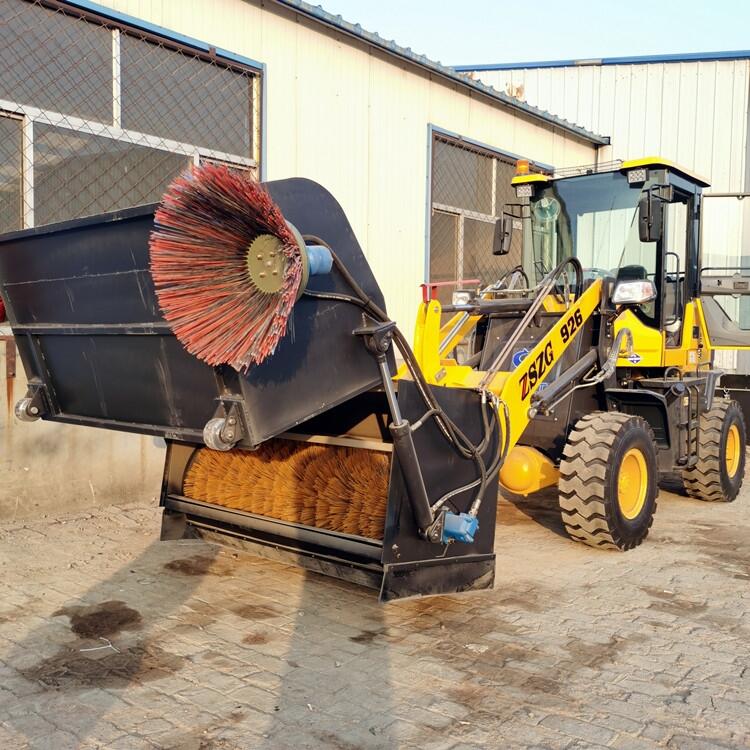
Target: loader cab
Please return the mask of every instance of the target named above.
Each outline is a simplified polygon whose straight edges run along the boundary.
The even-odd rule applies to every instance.
[[[537,282],[566,257],[577,257],[583,265],[587,283],[602,277],[611,303],[624,309],[622,290],[640,290],[642,302],[626,304],[630,314],[644,329],[659,332],[659,348],[680,347],[683,337],[686,300],[695,296],[698,272],[698,220],[702,188],[708,184],[662,160],[644,159],[619,163],[607,171],[577,170],[575,174],[552,178],[541,175],[518,175],[513,181],[519,197],[528,199],[528,205],[523,208],[524,238],[524,269]]]

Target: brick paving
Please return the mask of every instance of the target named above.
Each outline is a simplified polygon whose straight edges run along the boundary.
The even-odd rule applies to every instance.
[[[644,547],[627,554],[593,551],[565,540],[548,497],[518,504],[502,501],[497,539],[497,588],[492,592],[378,604],[373,592],[198,541],[158,542],[158,509],[141,505],[104,508],[91,513],[0,526],[0,747],[63,750],[70,748],[217,750],[386,749],[469,750],[473,748],[749,748],[750,742],[750,488],[736,503],[717,507],[662,492],[653,533]]]

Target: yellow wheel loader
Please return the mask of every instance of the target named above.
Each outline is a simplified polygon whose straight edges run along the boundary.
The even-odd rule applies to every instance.
[[[720,372],[712,366],[714,349],[740,347],[742,335],[722,301],[747,292],[749,279],[733,268],[700,272],[699,242],[702,181],[661,160],[643,160],[553,177],[532,172],[522,163],[514,181],[519,203],[507,206],[496,227],[496,253],[507,254],[514,225],[523,226],[523,263],[485,288],[458,290],[451,305],[440,305],[435,285],[425,284],[412,347],[386,312],[382,294],[339,204],[320,186],[301,178],[267,183],[263,186],[293,230],[298,254],[310,268],[289,316],[287,331],[270,357],[250,369],[208,365],[186,350],[159,309],[148,259],[156,206],[146,206],[0,237],[0,284],[30,388],[15,410],[20,420],[42,419],[156,435],[167,441],[162,497],[164,540],[195,536],[240,544],[251,551],[379,589],[382,600],[492,587],[495,573],[494,538],[498,484],[520,496],[557,485],[562,517],[571,537],[597,547],[629,549],[643,541],[652,523],[660,475],[679,471],[691,496],[728,502],[737,496],[744,472],[746,429],[742,411],[734,401],[715,396]],[[308,262],[329,253],[328,262]]]
[[[514,222],[523,226],[524,263],[505,278],[476,294],[459,292],[460,304],[441,306],[432,289],[421,308],[415,336],[415,351],[427,381],[435,385],[488,388],[510,415],[503,439],[509,450],[500,470],[500,484],[508,491],[523,495],[557,484],[562,519],[570,536],[595,547],[629,549],[641,543],[653,522],[660,476],[678,472],[690,496],[707,501],[734,501],[744,478],[746,422],[738,402],[715,396],[721,371],[713,367],[713,350],[746,348],[750,334],[740,329],[731,316],[733,298],[748,293],[750,277],[740,268],[705,269],[701,274],[700,223],[703,180],[666,161],[651,157],[552,177],[532,172],[523,160],[513,181],[519,201],[497,226],[497,252],[508,246]],[[468,339],[472,350],[462,365],[448,355]]]

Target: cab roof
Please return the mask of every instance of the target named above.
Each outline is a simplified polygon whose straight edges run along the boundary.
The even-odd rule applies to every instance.
[[[661,168],[666,169],[702,187],[709,187],[710,183],[705,178],[693,173],[669,160],[656,156],[650,156],[641,158],[622,161],[619,160],[598,165],[589,165],[556,171],[553,175],[533,172],[514,176],[511,181],[513,185],[538,182],[546,182],[589,174],[631,170],[641,168]]]

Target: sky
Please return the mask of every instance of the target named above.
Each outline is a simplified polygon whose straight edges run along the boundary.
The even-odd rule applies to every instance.
[[[594,58],[618,56],[749,49],[750,45],[750,0],[625,0],[618,2],[611,0],[537,0],[531,2],[495,0],[307,0],[331,12],[412,50],[447,65]]]

